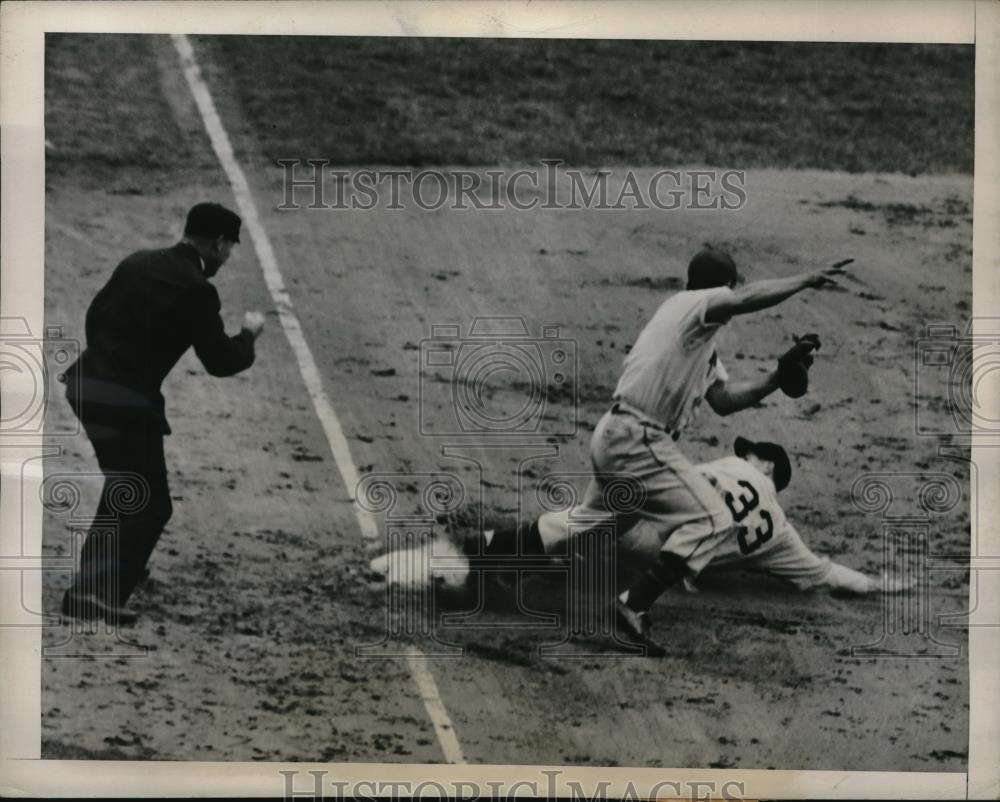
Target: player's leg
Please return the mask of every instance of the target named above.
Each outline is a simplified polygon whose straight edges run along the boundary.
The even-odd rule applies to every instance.
[[[628,534],[638,520],[651,518],[659,522],[672,515],[670,525],[678,525],[690,519],[690,513],[684,513],[685,499],[677,498],[682,484],[674,475],[674,468],[682,469],[687,462],[666,435],[631,417],[610,415],[601,431],[596,430],[592,446],[596,482],[589,487],[586,499],[587,511],[574,510],[567,525],[570,530],[584,526],[586,517],[591,516],[591,528],[611,526],[616,542]],[[618,598],[615,603],[615,638],[624,644],[641,647],[648,656],[662,656],[667,652],[650,637],[650,625],[646,609],[634,610]],[[675,466],[656,453],[652,445],[658,438],[666,439],[673,451],[684,461]]]
[[[539,532],[539,519],[531,521],[523,521],[514,526],[484,532],[479,543],[481,547],[476,554],[469,554],[471,566],[476,567],[475,557],[481,555],[485,558],[510,557],[536,557],[545,555],[545,548]]]
[[[608,508],[605,483],[601,477],[596,476],[591,478],[582,502],[577,506],[567,509],[542,513],[537,519],[521,522],[515,526],[485,532],[482,541],[482,554],[490,556],[508,555],[568,557],[574,540],[584,533],[597,529],[613,531],[619,535],[627,531],[641,517],[633,511],[621,512]]]
[[[641,449],[642,431],[632,420],[607,412],[598,423],[591,440],[592,475],[580,504],[568,509],[545,513],[538,520],[540,538],[546,553],[555,556],[569,556],[569,543],[584,534],[596,530],[612,533],[617,538],[631,528],[639,518],[646,495],[642,477],[655,468]]]
[[[633,616],[648,632],[648,621],[644,617],[653,604],[665,590],[689,573],[696,573],[708,558],[713,542],[727,536],[733,524],[732,516],[723,499],[696,467],[687,459],[673,441],[666,437],[649,438],[646,446],[660,468],[643,479],[649,499],[643,510],[644,517],[655,525],[664,543],[657,557],[648,567],[619,597],[623,616]]]
[[[614,521],[616,517],[614,510],[609,508],[606,502],[607,493],[600,472],[600,464],[607,461],[607,442],[617,438],[610,430],[614,428],[612,416],[606,413],[595,428],[591,443],[591,450],[594,474],[589,482],[581,503],[571,510],[543,513],[538,519],[520,522],[515,526],[484,533],[481,539],[472,543],[470,559],[481,554],[485,557],[520,555],[530,557],[543,557],[547,555],[568,555],[569,542],[580,529],[580,523],[586,521],[602,524]]]
[[[669,513],[677,518],[671,525],[679,525],[691,519],[691,514],[671,509],[684,505],[669,494],[679,495],[684,484],[673,477],[672,470],[649,446],[651,435],[647,426],[630,417],[607,413],[595,428],[591,448],[594,475],[589,483],[582,504],[566,512],[544,514],[527,533],[530,542],[549,555],[569,555],[569,544],[584,533],[599,529],[611,532],[617,541],[641,518],[655,517],[659,522]],[[649,656],[662,656],[666,651],[649,637],[649,622],[644,609],[638,612],[615,600],[615,637],[624,644],[641,647]]]

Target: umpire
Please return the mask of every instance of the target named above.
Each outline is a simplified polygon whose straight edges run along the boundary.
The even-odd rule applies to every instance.
[[[241,217],[217,203],[200,203],[189,209],[182,240],[171,248],[135,252],[119,264],[86,313],[86,349],[66,373],[67,398],[91,442],[105,481],[95,518],[82,549],[79,572],[63,599],[62,611],[65,616],[133,624],[137,614],[124,606],[145,572],[148,560],[172,512],[164,454],[164,436],[170,434],[160,385],[190,345],[211,376],[231,376],[252,366],[255,356],[254,344],[263,327],[263,315],[247,311],[240,333],[227,337],[220,314],[221,305],[217,290],[210,281],[227,260],[239,238]],[[133,504],[121,503],[131,493]]]

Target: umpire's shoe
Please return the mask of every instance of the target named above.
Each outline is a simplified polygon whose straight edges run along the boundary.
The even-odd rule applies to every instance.
[[[135,623],[138,617],[135,612],[127,608],[107,603],[93,594],[84,593],[71,589],[64,594],[61,611],[63,616],[85,620],[100,619],[111,625],[131,625]]]
[[[664,657],[667,653],[665,648],[656,642],[650,637],[651,621],[648,613],[635,611],[616,598],[615,605],[615,638],[620,642],[643,649],[645,656],[656,657]]]

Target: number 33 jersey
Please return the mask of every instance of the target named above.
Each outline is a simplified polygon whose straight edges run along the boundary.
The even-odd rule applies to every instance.
[[[821,558],[809,549],[786,517],[777,499],[777,494],[772,480],[744,459],[730,456],[697,466],[720,494],[731,511],[735,525],[727,537],[706,540],[706,549],[688,560],[689,568],[696,573],[707,567],[713,568],[742,563],[741,567],[751,568],[784,577],[801,589],[830,583],[831,563],[828,558]],[[669,537],[663,549],[672,551]]]

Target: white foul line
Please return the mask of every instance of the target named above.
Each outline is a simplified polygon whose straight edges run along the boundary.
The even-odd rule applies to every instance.
[[[170,36],[178,53],[186,81],[198,108],[213,148],[230,182],[240,214],[249,233],[283,329],[294,354],[308,393],[328,441],[337,467],[352,498],[352,507],[363,537],[372,543],[379,534],[374,516],[359,505],[354,495],[360,478],[351,455],[348,443],[333,406],[322,385],[321,375],[297,317],[269,239],[262,224],[247,180],[235,157],[229,138],[216,109],[211,93],[203,78],[190,40],[183,34],[175,34]],[[422,653],[414,648],[408,655],[407,664],[435,730],[446,760],[450,763],[465,763],[464,757],[435,681]]]
[[[464,764],[465,760],[453,726],[442,699],[433,675],[429,667],[427,657],[415,648],[407,656],[407,663],[412,676],[416,683],[427,713],[433,725],[440,745],[447,761],[454,764]]]
[[[296,359],[308,392],[330,445],[336,465],[352,498],[359,479],[346,439],[331,402],[323,389],[321,376],[294,310],[269,239],[261,222],[245,175],[236,160],[233,150],[195,56],[192,45],[185,34],[172,35],[188,85],[200,112],[214,150],[228,177],[246,228],[249,232],[280,321]],[[372,515],[358,505],[354,498],[354,510],[363,535],[372,539],[378,537],[378,528]]]

